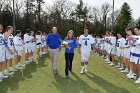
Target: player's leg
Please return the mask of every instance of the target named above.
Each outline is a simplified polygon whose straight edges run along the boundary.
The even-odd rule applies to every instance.
[[[90,56],[90,52],[87,52],[85,55],[85,62],[84,67],[84,71],[87,72],[87,66],[89,62]]]
[[[9,75],[9,73],[7,69],[7,65],[9,58],[9,52],[6,48],[6,50],[5,53],[6,51],[5,58],[5,62],[3,63],[4,71],[4,78],[7,78]]]
[[[1,57],[0,59],[0,83],[2,81],[3,77],[2,71],[3,63],[1,60]]]
[[[28,50],[29,52],[28,48],[27,44],[26,46],[25,44],[25,64],[29,63],[28,62],[29,54]]]
[[[3,64],[5,60],[5,56],[2,55],[5,55],[5,51],[2,51],[1,49],[0,54],[0,83],[2,81],[3,77],[2,71],[3,69]]]
[[[40,45],[37,45],[37,58],[40,58],[40,52],[41,48]]]
[[[138,65],[138,72],[139,76],[138,80],[135,81],[135,83],[140,84],[140,63],[138,63],[137,67]]]
[[[130,64],[129,66],[129,62],[130,63],[128,58],[123,59],[125,60],[125,70],[120,71],[127,74],[129,73]]]
[[[132,71],[131,73],[127,75],[129,77],[127,78],[136,79],[136,68],[137,64],[136,66],[135,62],[138,58],[134,56],[133,56],[130,58],[131,64],[130,63],[131,67],[129,68],[133,70]],[[130,70],[130,71],[131,71],[132,70]]]
[[[9,61],[9,68],[10,74],[14,74],[14,70],[15,71],[13,67],[13,61],[12,63],[14,56],[14,54],[10,54],[9,58],[10,56]],[[13,50],[12,50],[13,52],[15,51]]]

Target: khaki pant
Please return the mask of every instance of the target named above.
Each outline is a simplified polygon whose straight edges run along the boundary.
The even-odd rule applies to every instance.
[[[58,47],[57,49],[49,49],[49,52],[52,64],[52,70],[57,70],[57,64],[59,52],[60,51]]]

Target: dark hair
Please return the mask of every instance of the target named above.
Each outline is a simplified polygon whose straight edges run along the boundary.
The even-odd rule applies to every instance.
[[[134,31],[134,29],[130,27],[129,27],[124,30],[128,31]]]
[[[28,29],[27,28],[26,33],[30,33],[30,29]]]
[[[123,35],[122,32],[117,32],[117,34],[120,34],[122,36]]]
[[[12,28],[14,27],[10,26],[7,26],[6,31],[7,31]]]
[[[94,34],[93,37],[96,37],[96,34]]]
[[[37,31],[36,34],[37,35],[41,35],[43,33],[41,31]]]
[[[114,36],[115,36],[115,32],[113,31],[109,32]]]
[[[110,34],[109,31],[106,31],[105,34],[106,36],[106,32],[108,34]]]
[[[22,32],[21,31],[21,30],[16,30],[16,35]]]
[[[138,27],[134,27],[137,28],[139,30],[140,30],[140,26],[136,26]]]

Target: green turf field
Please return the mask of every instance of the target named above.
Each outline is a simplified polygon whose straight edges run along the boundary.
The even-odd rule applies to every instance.
[[[134,84],[134,81],[126,78],[127,77],[118,70],[113,67],[110,66],[104,62],[104,60],[95,55],[91,54],[90,64],[88,66],[88,73],[84,74],[80,74],[81,67],[80,66],[80,57],[76,50],[75,55],[75,57],[73,63],[73,73],[70,74],[68,79],[65,79],[64,68],[65,67],[64,52],[62,49],[59,58],[58,66],[59,74],[54,76],[51,70],[51,63],[49,57],[49,55],[45,55],[39,60],[31,63],[21,70],[17,71],[14,75],[8,78],[3,80],[0,84],[0,93],[140,93],[140,88],[139,90],[140,85]]]

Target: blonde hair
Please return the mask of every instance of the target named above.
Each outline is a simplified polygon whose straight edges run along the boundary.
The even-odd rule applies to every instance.
[[[30,35],[33,36],[34,35],[34,31],[30,31]]]
[[[74,30],[70,30],[69,32],[68,30],[67,37],[67,38],[71,38],[69,37],[69,33],[72,33],[73,35],[72,34],[72,39],[74,39],[74,32],[72,31]]]

